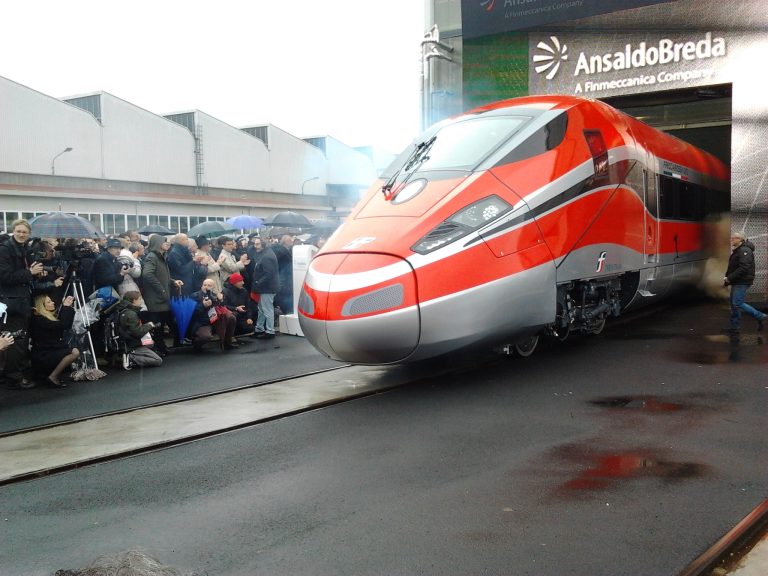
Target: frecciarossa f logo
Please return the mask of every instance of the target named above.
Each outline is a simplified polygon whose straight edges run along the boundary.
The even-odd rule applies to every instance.
[[[607,253],[606,251],[602,251],[599,256],[597,261],[596,272],[598,273],[603,272],[606,258],[607,257]]]

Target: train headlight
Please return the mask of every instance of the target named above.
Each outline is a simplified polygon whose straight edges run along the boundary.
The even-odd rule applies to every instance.
[[[445,220],[433,229],[411,248],[415,253],[426,254],[450,243],[486,225],[511,210],[511,206],[506,202],[497,196],[493,195],[478,201],[466,207]]]

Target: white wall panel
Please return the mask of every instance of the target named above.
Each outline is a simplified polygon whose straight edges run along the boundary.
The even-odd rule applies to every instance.
[[[101,134],[99,122],[89,113],[4,78],[0,77],[0,171],[36,174],[51,174],[52,159],[67,147],[71,147],[73,151],[60,155],[55,162],[56,175],[74,175],[97,178],[102,177]]]
[[[187,128],[106,93],[102,93],[102,117],[104,137],[104,154],[105,178],[117,180],[176,184],[194,186],[196,181],[194,146],[194,138]]]
[[[270,164],[275,192],[300,193],[307,195],[325,195],[327,178],[327,164],[325,156],[318,148],[274,126],[269,125]]]
[[[196,111],[196,122],[202,126],[204,166],[204,182],[210,187],[230,188],[248,190],[274,191],[269,166],[269,157],[267,149],[262,141],[207,114]]]

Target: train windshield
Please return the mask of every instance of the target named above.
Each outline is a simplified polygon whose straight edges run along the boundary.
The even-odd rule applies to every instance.
[[[391,163],[381,176],[388,179],[401,171],[452,170],[470,170],[507,140],[531,118],[520,116],[476,116],[447,123],[439,123],[424,132]],[[417,162],[410,161],[418,149]],[[425,154],[420,152],[428,144],[428,150]]]

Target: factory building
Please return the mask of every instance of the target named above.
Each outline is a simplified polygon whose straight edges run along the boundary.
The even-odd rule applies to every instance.
[[[304,140],[271,125],[236,128],[197,109],[160,116],[106,92],[102,92],[57,99],[0,76],[0,199],[0,229],[7,228],[14,219],[60,210],[87,217],[107,234],[155,223],[183,232],[201,221],[226,218],[242,214],[264,217],[282,210],[295,210],[313,219],[343,216],[376,177],[373,159],[363,151],[349,147],[328,135]]]

